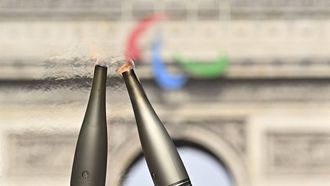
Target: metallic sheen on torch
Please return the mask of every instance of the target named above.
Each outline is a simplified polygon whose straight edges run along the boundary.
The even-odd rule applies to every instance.
[[[158,117],[148,99],[133,69],[126,66],[125,70],[118,70],[122,75],[124,79],[130,98],[133,107],[141,143],[145,158],[154,183],[157,186],[190,186],[191,183],[183,163],[170,136],[167,132],[164,126]]]
[[[89,100],[87,108],[80,132],[76,148],[73,165],[71,177],[71,186],[105,186],[107,163],[107,129],[106,118],[105,97],[105,93],[107,73],[107,68],[103,66],[97,65],[95,67],[93,82]]]

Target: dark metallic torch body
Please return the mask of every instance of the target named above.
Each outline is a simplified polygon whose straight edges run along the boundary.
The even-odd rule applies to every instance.
[[[164,126],[158,117],[148,99],[133,69],[131,69],[122,73],[130,97],[134,112],[138,129],[140,139],[145,158],[154,183],[157,186],[190,186],[191,183],[183,163],[171,138],[167,132]]]
[[[93,82],[89,100],[87,108],[79,136],[76,148],[73,165],[71,177],[71,186],[104,186],[106,178],[107,156],[107,129],[106,118],[105,97],[105,93],[107,73],[107,68],[102,66],[96,65],[95,68]]]

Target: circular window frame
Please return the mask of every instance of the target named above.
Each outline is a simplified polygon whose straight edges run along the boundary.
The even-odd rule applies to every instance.
[[[225,169],[228,177],[229,180],[230,178],[230,182],[235,185],[234,178],[231,172],[230,171],[229,167],[214,154],[206,148],[201,145],[194,143],[190,141],[179,139],[175,139],[174,142],[177,148],[188,148],[196,150],[201,152],[204,153],[212,158],[221,166]],[[137,164],[141,161],[143,161],[144,156],[142,151],[140,151],[140,153],[134,158],[126,169],[123,175],[120,180],[120,186],[122,186],[124,185],[124,181],[126,177],[135,166]]]
[[[183,141],[197,146],[207,150],[207,152],[215,156],[217,160],[221,160],[226,167],[232,179],[233,184],[236,186],[250,186],[250,183],[246,163],[246,159],[243,157],[222,138],[218,135],[212,131],[199,125],[193,125],[188,127],[183,130],[179,130],[174,126],[166,126],[172,138],[176,141]],[[129,169],[142,155],[141,150],[140,142],[138,136],[134,136],[121,145],[121,148],[116,150],[116,151],[111,158],[111,162],[109,162],[108,181],[109,185],[117,185],[121,186],[123,182],[123,175],[125,175]]]

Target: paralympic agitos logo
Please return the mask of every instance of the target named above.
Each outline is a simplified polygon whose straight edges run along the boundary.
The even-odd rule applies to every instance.
[[[183,72],[179,74],[170,74],[166,69],[165,63],[161,57],[160,53],[161,49],[161,38],[159,34],[153,41],[151,45],[151,63],[154,77],[158,85],[162,88],[166,90],[174,90],[182,87],[188,80],[188,76],[192,76],[200,78],[215,78],[223,75],[226,70],[228,66],[228,61],[227,57],[223,55],[211,61],[198,61],[185,58],[179,55],[175,55],[173,58],[174,63],[178,65]],[[147,30],[147,28],[160,21],[164,19],[164,16],[160,15],[152,15],[145,18],[138,22],[137,24],[130,33],[126,44],[125,51],[125,59],[128,60],[132,59],[138,61],[141,59],[141,55],[140,50],[137,45],[138,40],[143,33]]]

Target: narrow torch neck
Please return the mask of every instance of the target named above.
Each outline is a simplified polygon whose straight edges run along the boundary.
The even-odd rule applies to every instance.
[[[140,138],[141,144],[147,164],[155,185],[160,186],[188,186],[190,183],[187,173],[180,157],[173,142],[166,129],[158,117],[148,99],[133,69],[122,73],[131,101],[133,108]]]
[[[87,120],[96,121],[100,118],[106,118],[105,113],[106,113],[105,106],[105,102],[106,96],[105,92],[106,88],[107,70],[107,68],[96,64],[95,68],[92,86],[87,108],[84,120],[84,122]],[[89,124],[96,124],[99,122],[92,122]],[[98,118],[94,118],[98,116],[100,116]]]

